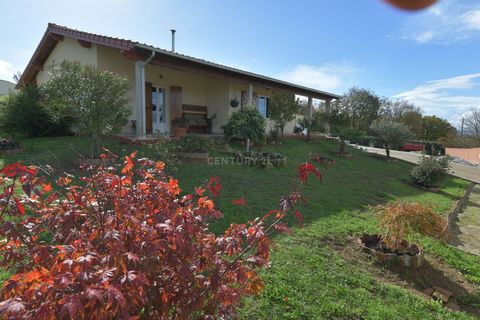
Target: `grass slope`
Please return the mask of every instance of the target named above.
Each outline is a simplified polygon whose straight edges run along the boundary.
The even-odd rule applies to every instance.
[[[323,183],[310,179],[303,193],[309,202],[301,211],[307,224],[303,229],[295,228],[293,236],[278,236],[276,249],[273,254],[271,268],[264,272],[265,288],[260,296],[246,298],[240,312],[240,317],[246,319],[471,319],[465,314],[452,312],[431,301],[425,300],[400,287],[382,283],[360,267],[344,259],[325,243],[325,239],[334,239],[340,242],[345,241],[347,236],[375,230],[375,220],[369,212],[368,206],[398,199],[431,204],[439,214],[446,214],[467,186],[467,182],[451,177],[446,180],[439,193],[426,192],[406,184],[411,165],[403,162],[391,163],[375,159],[359,151],[354,151],[353,159],[337,159],[338,163],[327,170],[322,169]],[[176,174],[184,190],[189,191],[213,175],[221,176],[223,189],[216,205],[224,212],[225,217],[211,226],[215,232],[220,232],[233,222],[242,222],[260,215],[273,208],[277,208],[280,197],[289,192],[291,179],[295,176],[297,164],[304,161],[310,152],[328,156],[339,147],[333,142],[309,143],[293,140],[281,146],[267,146],[268,150],[287,154],[289,163],[287,168],[266,170],[240,166],[236,164],[219,166],[191,162],[181,164]],[[79,152],[86,152],[86,144],[82,139],[72,137],[68,138],[22,140],[25,152],[20,154],[7,156],[3,160],[10,162],[18,159],[33,163],[50,162],[63,170],[71,169],[76,155],[65,143],[72,143]],[[463,252],[431,239],[423,239],[422,244],[428,252],[434,254],[462,272],[471,280],[480,283],[480,258]],[[131,151],[137,147],[109,141],[109,149],[121,154]],[[231,205],[231,200],[243,196],[249,203],[247,209]],[[138,156],[153,156],[147,149],[141,149]]]

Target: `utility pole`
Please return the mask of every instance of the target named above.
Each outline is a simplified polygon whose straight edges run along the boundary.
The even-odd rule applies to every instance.
[[[461,128],[461,136],[463,136],[464,130],[464,117],[462,117]]]

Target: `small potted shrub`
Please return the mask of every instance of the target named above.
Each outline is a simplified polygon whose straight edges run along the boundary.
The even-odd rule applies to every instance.
[[[388,262],[408,267],[419,268],[423,263],[423,251],[418,245],[408,242],[407,239],[419,234],[438,238],[442,238],[446,235],[447,224],[446,219],[435,213],[431,207],[422,205],[418,203],[412,203],[397,201],[385,205],[377,206],[379,217],[379,226],[382,231],[382,234],[365,234],[359,239],[365,251],[371,253],[381,262]]]
[[[235,97],[234,99],[230,100],[230,106],[233,108],[237,108],[239,106],[239,102],[237,98]]]
[[[182,137],[186,135],[188,128],[188,120],[184,118],[179,117],[174,119],[173,119],[171,123],[172,127],[172,132],[175,137]]]

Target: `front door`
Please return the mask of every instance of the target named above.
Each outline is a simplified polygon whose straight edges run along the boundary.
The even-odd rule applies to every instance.
[[[167,122],[166,120],[167,116],[166,103],[166,89],[152,84],[146,81],[146,111],[145,115],[146,127],[146,134],[164,134],[168,132]]]
[[[163,134],[168,132],[166,117],[167,117],[166,108],[166,89],[158,86],[153,86],[151,95],[152,105],[152,125],[153,133],[161,133]]]

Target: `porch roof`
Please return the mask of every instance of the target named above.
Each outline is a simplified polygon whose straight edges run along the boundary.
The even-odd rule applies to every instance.
[[[320,99],[337,99],[341,97],[335,94],[303,86],[266,76],[234,68],[205,60],[174,52],[130,40],[106,36],[85,32],[54,24],[49,22],[47,29],[22,75],[18,84],[30,83],[34,80],[38,72],[43,69],[43,65],[58,42],[67,37],[75,39],[83,46],[89,46],[93,43],[118,49],[128,58],[133,59],[146,59],[151,51],[155,51],[155,57],[151,63],[177,69],[208,74],[210,75],[268,87],[275,89],[290,91],[297,94]]]

